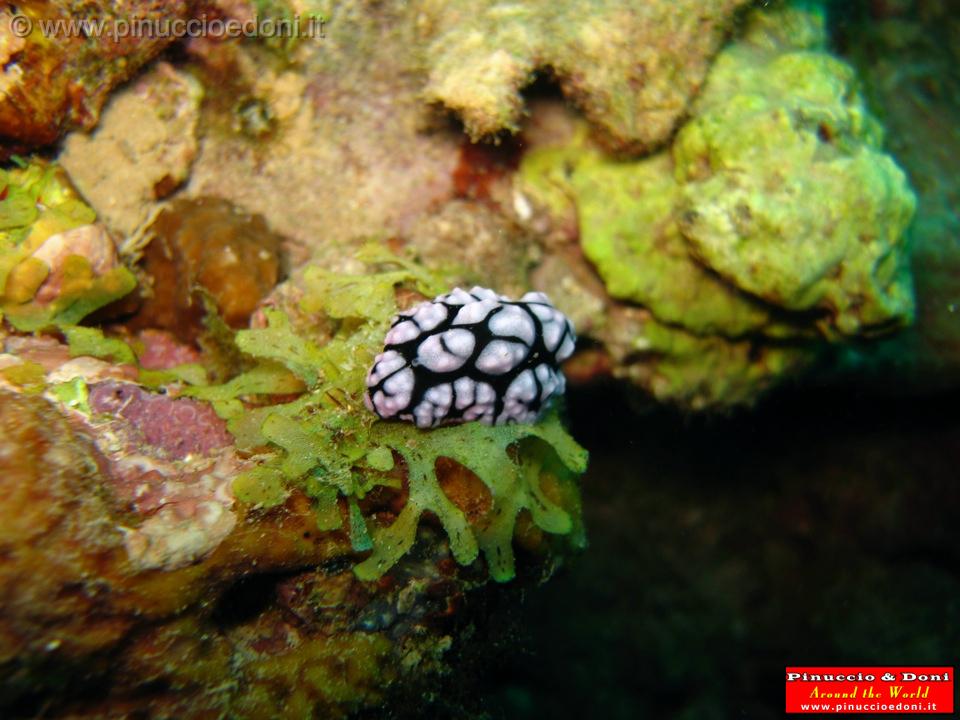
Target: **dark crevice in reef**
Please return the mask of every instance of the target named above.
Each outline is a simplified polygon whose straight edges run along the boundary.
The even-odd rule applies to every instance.
[[[210,617],[210,621],[218,628],[223,631],[248,623],[275,605],[277,600],[277,588],[280,583],[299,574],[301,570],[287,571],[281,572],[267,572],[243,577],[236,581],[219,596]]]
[[[112,684],[109,669],[109,654],[94,658],[89,658],[81,665],[63,667],[53,662],[28,665],[16,662],[0,667],[0,676],[9,678],[0,697],[0,715],[9,720],[18,720],[32,718],[54,717],[64,713],[63,698],[70,698],[70,702],[80,707],[94,705],[107,697]]]

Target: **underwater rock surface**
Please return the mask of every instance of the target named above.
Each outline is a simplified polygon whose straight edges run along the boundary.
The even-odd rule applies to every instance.
[[[419,266],[371,245],[364,260],[369,272],[353,276],[312,268],[286,313],[279,293],[251,328],[233,334],[221,320],[205,343],[227,344],[220,355],[186,347],[187,340],[154,329],[131,336],[54,320],[57,334],[0,334],[0,482],[3,486],[0,622],[0,708],[15,715],[33,715],[42,701],[45,713],[108,715],[135,709],[189,718],[215,713],[244,718],[321,714],[337,718],[436,683],[465,648],[460,640],[480,618],[465,608],[482,608],[496,581],[532,585],[549,576],[570,550],[584,546],[576,478],[585,468],[586,454],[564,430],[555,414],[536,425],[487,428],[475,423],[428,433],[404,424],[381,423],[363,407],[364,373],[397,306],[397,287],[405,287],[408,300],[438,281]],[[210,379],[231,355],[238,364],[219,384]]]
[[[0,468],[5,492],[3,544],[12,552],[0,565],[0,583],[4,587],[1,703],[7,712],[29,714],[39,692],[49,713],[103,715],[141,706],[180,717],[202,717],[213,711],[236,717],[274,717],[276,712],[333,716],[382,703],[385,698],[444,673],[460,632],[473,621],[461,604],[468,593],[474,608],[483,602],[484,573],[458,567],[434,527],[425,526],[416,553],[376,582],[361,582],[349,568],[354,552],[347,534],[318,527],[316,513],[307,497],[297,493],[268,514],[223,503],[219,491],[207,486],[215,471],[226,489],[236,472],[219,462],[204,473],[165,466],[157,461],[133,456],[115,462],[151,464],[149,476],[96,469],[105,461],[86,432],[79,432],[45,400],[5,393],[0,404]],[[474,500],[470,482],[447,475],[453,499],[478,505],[470,516],[482,518],[484,499]],[[545,551],[542,537],[526,528],[520,538],[531,558]],[[102,688],[96,697],[82,700],[88,687]]]
[[[610,295],[643,306],[650,314],[630,322],[609,322],[598,333],[614,357],[614,373],[634,380],[658,398],[696,408],[746,403],[784,376],[794,373],[817,356],[817,344],[892,331],[912,321],[913,301],[905,233],[916,203],[903,171],[880,148],[881,130],[857,91],[852,69],[821,50],[825,41],[820,17],[789,10],[751,16],[745,34],[718,55],[688,122],[681,127],[669,151],[635,162],[613,161],[597,151],[578,130],[563,145],[533,149],[520,164],[521,191],[552,217],[555,228],[574,228],[586,257],[596,266]]]
[[[495,3],[361,6],[350,2],[330,7],[325,37],[278,48],[255,43],[187,44],[206,94],[195,139],[197,150],[180,196],[225,198],[246,212],[262,215],[271,229],[289,238],[295,266],[308,258],[340,267],[345,250],[371,237],[389,236],[460,286],[480,285],[522,294],[532,287],[554,298],[606,358],[584,366],[630,380],[644,395],[695,410],[743,405],[830,355],[832,348],[895,331],[912,321],[913,302],[904,231],[912,216],[915,198],[901,171],[882,148],[882,128],[864,104],[854,72],[827,52],[822,8],[787,4],[751,11],[734,2],[712,3],[694,12],[685,5],[656,3],[626,10],[610,2],[559,28],[553,26],[580,6],[520,9]],[[518,90],[547,65],[567,103],[531,97],[522,105]],[[519,132],[494,144],[469,142],[435,110],[438,104],[461,112],[468,134],[487,137],[499,127]],[[94,146],[69,142],[71,167],[96,166]],[[106,216],[111,205],[93,194],[87,200]],[[251,107],[263,121],[251,127]],[[619,155],[647,153],[624,163]],[[144,78],[147,88],[163,78]]]
[[[1,155],[52,143],[66,130],[78,127],[89,128],[96,124],[101,107],[115,86],[131,77],[148,61],[173,41],[174,37],[130,32],[115,38],[105,28],[125,26],[129,29],[137,20],[160,24],[188,17],[189,3],[182,0],[167,2],[141,0],[119,4],[106,2],[56,2],[26,0],[16,3],[14,12],[6,5],[0,13],[0,144]],[[69,26],[84,21],[100,24],[101,32],[84,32]],[[44,32],[44,24],[55,32]]]
[[[176,70],[169,64],[162,62],[110,98],[92,133],[71,133],[66,138],[58,159],[83,197],[96,209],[103,222],[125,237],[135,237],[154,218],[161,207],[160,202],[185,182],[198,149],[197,130],[204,88],[188,73]]]
[[[911,264],[916,286],[916,324],[868,352],[858,348],[847,354],[842,368],[844,381],[865,381],[873,387],[897,393],[922,391],[935,392],[955,387],[960,383],[960,218],[955,210],[960,204],[960,177],[955,166],[960,147],[960,102],[960,74],[957,70],[957,39],[960,27],[949,3],[924,0],[911,0],[869,8],[853,6],[835,9],[837,44],[863,77],[866,94],[888,128],[888,142],[911,179],[919,197],[916,220],[910,228]]]
[[[429,0],[412,4],[429,73],[423,96],[457,113],[473,141],[503,131],[516,132],[521,128],[524,109],[520,92],[540,71],[558,81],[566,97],[580,108],[597,130],[602,144],[617,153],[634,154],[652,149],[666,141],[702,84],[712,58],[726,36],[737,10],[747,5],[748,0],[690,0],[623,3],[616,0],[555,2],[547,0],[520,4],[490,0],[451,3]]]

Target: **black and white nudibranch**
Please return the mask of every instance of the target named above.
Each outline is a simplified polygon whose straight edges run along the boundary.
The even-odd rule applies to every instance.
[[[366,377],[366,406],[381,418],[413,421],[421,429],[454,422],[477,421],[490,425],[535,422],[554,395],[563,394],[566,382],[558,365],[573,353],[576,339],[572,323],[540,292],[528,292],[518,302],[484,288],[474,287],[468,292],[459,288],[396,315],[385,338],[385,345]]]

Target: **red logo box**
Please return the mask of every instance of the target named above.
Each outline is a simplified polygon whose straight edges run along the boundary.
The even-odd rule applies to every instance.
[[[922,714],[952,714],[954,710],[954,668],[926,666],[872,666],[858,667],[835,666],[831,667],[786,667],[786,712],[800,714],[892,714],[899,715]]]

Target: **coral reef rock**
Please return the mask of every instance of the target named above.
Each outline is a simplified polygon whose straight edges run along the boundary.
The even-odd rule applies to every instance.
[[[881,148],[882,131],[867,109],[852,67],[827,54],[804,48],[773,53],[760,41],[764,34],[725,50],[712,68],[706,88],[695,105],[695,118],[682,129],[673,147],[677,178],[683,186],[683,199],[679,209],[682,232],[696,258],[742,291],[788,311],[826,313],[818,324],[825,333],[864,334],[907,324],[913,315],[913,300],[905,232],[917,203],[903,171]]]
[[[431,687],[470,646],[469,638],[497,581],[529,586],[549,576],[569,551],[584,546],[577,481],[587,457],[552,413],[537,424],[488,427],[475,423],[429,431],[379,420],[363,406],[364,375],[400,302],[435,292],[442,279],[413,262],[371,245],[356,263],[367,271],[353,276],[313,266],[298,277],[297,292],[275,292],[247,329],[218,338],[243,357],[225,383],[211,384],[207,355],[161,331],[109,335],[99,328],[62,324],[57,335],[4,332],[0,341],[0,714],[105,717],[140,712],[173,717],[343,717]]]
[[[282,239],[270,231],[262,217],[244,213],[225,200],[204,198],[193,200],[177,200],[169,204],[158,216],[146,233],[149,241],[143,252],[143,271],[149,279],[149,288],[138,311],[129,323],[129,327],[171,330],[180,340],[194,341],[202,331],[206,310],[200,290],[211,299],[225,322],[232,327],[244,327],[260,301],[276,284],[280,275],[280,252]]]
[[[544,1],[521,3],[484,0],[456,3],[426,0],[414,4],[418,30],[425,41],[425,62],[430,70],[424,96],[458,113],[469,135],[475,139],[505,130],[515,132],[520,128],[524,108],[520,92],[540,70],[554,76],[570,100],[578,105],[598,130],[602,143],[616,152],[633,153],[660,145],[670,136],[700,86],[737,10],[747,4],[747,0],[694,0],[624,3],[613,0],[576,0],[559,3]]]
[[[960,74],[957,69],[960,22],[948,3],[910,0],[867,7],[836,7],[836,12],[843,13],[839,42],[863,76],[866,93],[880,111],[889,132],[888,142],[916,187],[919,201],[916,220],[910,228],[911,260],[917,295],[916,324],[901,334],[883,342],[880,349],[857,349],[850,353],[844,366],[847,380],[870,381],[874,387],[899,392],[939,390],[960,385],[960,218],[956,210],[960,201],[960,177],[956,171],[956,159],[960,154],[960,102]]]
[[[521,162],[519,190],[570,235],[576,237],[613,298],[639,306],[641,313],[612,308],[599,336],[613,356],[615,373],[633,379],[660,399],[695,408],[746,403],[786,374],[794,373],[817,357],[817,345],[882,334],[910,324],[913,314],[913,296],[905,234],[916,200],[903,172],[881,148],[881,127],[867,110],[850,67],[822,51],[823,30],[820,16],[786,8],[750,16],[743,38],[721,51],[693,108],[693,117],[681,127],[670,149],[641,161],[617,162],[596,149],[580,129],[559,145],[534,148]]]
[[[373,236],[413,252],[455,285],[494,287],[517,296],[532,289],[547,293],[578,327],[586,348],[607,354],[598,364],[661,400],[696,409],[747,403],[834,348],[897,330],[910,323],[914,310],[904,231],[916,202],[903,174],[883,149],[882,127],[866,108],[853,70],[826,52],[824,17],[816,4],[768,4],[752,10],[742,2],[613,4],[608,2],[555,4],[441,3],[424,0],[414,3],[278,3],[270,12],[319,12],[328,20],[326,36],[286,44],[192,41],[184,45],[187,70],[203,84],[204,104],[174,116],[177,131],[162,141],[184,143],[167,170],[150,171],[123,214],[110,204],[124,189],[107,175],[90,185],[84,173],[98,165],[98,137],[67,140],[68,158],[87,200],[107,225],[127,235],[187,173],[177,197],[225,199],[290,240],[292,273],[308,259],[351,273],[350,252]],[[553,74],[565,96],[564,101],[517,94],[540,73]],[[138,130],[109,113],[110,146],[140,148]],[[459,113],[473,142],[434,111],[437,104]],[[240,18],[250,14],[252,3],[220,3],[220,11]],[[144,80],[148,86],[173,82],[159,71]],[[118,108],[137,92],[128,87],[116,99]]]
[[[161,63],[152,71],[116,93],[107,105],[93,133],[73,132],[66,137],[59,160],[85,199],[96,208],[101,219],[115,231],[125,236],[134,235],[156,212],[158,200],[164,198],[185,181],[197,151],[196,130],[202,93],[201,85],[189,75],[175,70],[169,64]]]
[[[66,130],[77,127],[90,128],[96,123],[100,109],[113,88],[130,77],[174,39],[170,33],[133,32],[139,22],[159,28],[174,20],[187,18],[189,4],[183,0],[160,2],[153,0],[138,0],[123,3],[25,0],[16,4],[15,10],[6,4],[0,12],[0,146],[4,154],[54,142]]]

